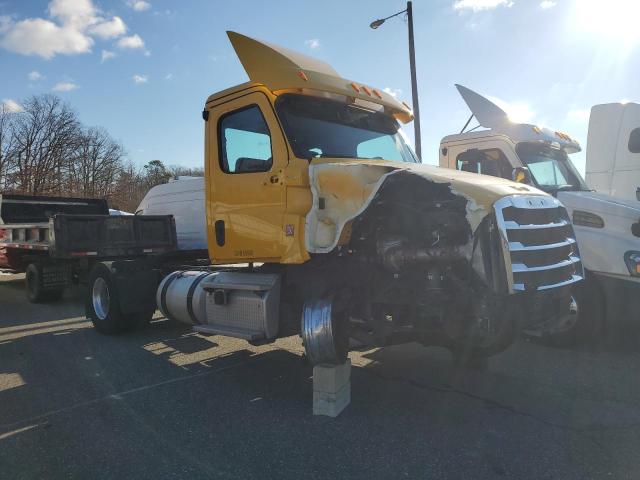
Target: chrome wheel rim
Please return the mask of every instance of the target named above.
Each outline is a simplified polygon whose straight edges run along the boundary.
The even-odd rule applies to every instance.
[[[301,335],[307,357],[309,361],[312,365],[330,364],[339,364],[343,362],[343,348],[348,348],[348,346],[341,346],[341,338],[342,333],[335,323],[333,303],[331,299],[323,299],[319,300],[306,302],[303,307],[301,327]]]
[[[103,278],[99,277],[94,281],[92,292],[92,302],[94,311],[99,320],[105,320],[109,314],[110,302],[110,298],[109,289],[107,283]]]

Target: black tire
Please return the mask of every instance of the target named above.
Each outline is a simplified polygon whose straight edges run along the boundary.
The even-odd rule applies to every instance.
[[[514,343],[521,324],[521,311],[511,303],[507,303],[498,308],[490,308],[488,316],[490,317],[493,328],[491,333],[487,335],[480,324],[466,331],[464,335],[452,338],[450,348],[456,364],[476,367],[481,364],[486,369],[486,363],[484,359],[502,352]]]
[[[577,305],[577,319],[570,328],[557,333],[553,333],[536,339],[540,344],[560,348],[565,348],[583,344],[590,341],[595,340],[601,330],[604,323],[605,311],[605,303],[604,294],[601,287],[596,278],[591,275],[587,275],[585,281],[579,283],[571,289],[571,294]]]
[[[155,309],[127,315],[122,313],[119,295],[109,266],[105,263],[99,263],[94,266],[90,273],[87,288],[85,302],[85,316],[92,321],[95,329],[104,334],[113,334],[140,329],[148,325],[155,313]]]
[[[86,317],[91,320],[96,330],[104,334],[114,334],[119,333],[125,330],[127,326],[126,318],[121,312],[118,297],[118,293],[114,283],[109,267],[103,263],[98,263],[92,269],[89,276],[87,287],[85,303],[85,309]]]
[[[32,303],[40,303],[58,301],[62,296],[64,291],[64,287],[44,288],[43,283],[42,266],[38,264],[32,263],[27,266],[25,278],[26,293],[28,300]]]

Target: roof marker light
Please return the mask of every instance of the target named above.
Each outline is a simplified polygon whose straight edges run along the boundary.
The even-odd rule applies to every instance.
[[[350,83],[352,84],[350,84],[354,91],[358,92],[358,93],[360,92],[360,88],[356,83],[352,82]]]
[[[301,70],[297,72],[297,74],[302,80],[307,81],[308,81],[308,78],[306,74]]]
[[[537,126],[533,126],[533,131],[537,134],[541,134],[542,132],[542,130]]]
[[[382,95],[379,90],[375,89],[374,88],[373,93],[380,99],[384,98],[382,96]]]
[[[371,89],[366,86],[363,86],[362,88],[367,95],[370,96],[371,96],[372,92]]]

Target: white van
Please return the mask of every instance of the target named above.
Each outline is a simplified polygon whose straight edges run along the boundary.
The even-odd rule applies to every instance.
[[[169,181],[169,183],[156,186],[150,189],[141,202],[136,211],[136,215],[142,214],[147,215],[173,215],[175,220],[178,246],[178,250],[207,250],[204,177],[190,177],[182,176]]]

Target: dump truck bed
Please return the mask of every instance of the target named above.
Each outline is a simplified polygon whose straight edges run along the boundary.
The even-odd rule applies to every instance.
[[[0,248],[5,250],[5,258],[8,250],[22,250],[26,252],[47,252],[50,257],[63,259],[87,256],[106,257],[136,256],[169,252],[176,249],[175,225],[171,216],[119,216],[97,215],[79,215],[57,214],[45,223],[15,224],[0,225]],[[2,260],[4,254],[0,253],[0,267],[12,268]]]
[[[0,198],[0,268],[21,271],[36,256],[59,260],[87,257],[110,258],[134,257],[166,253],[176,250],[177,243],[174,219],[171,215],[110,216],[107,203],[104,199],[93,199],[2,194]]]

